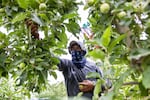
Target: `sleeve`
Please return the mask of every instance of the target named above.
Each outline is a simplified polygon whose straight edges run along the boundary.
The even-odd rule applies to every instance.
[[[67,67],[67,63],[68,64],[66,59],[62,59],[58,58],[60,62],[57,64],[58,67],[60,71],[64,71]]]

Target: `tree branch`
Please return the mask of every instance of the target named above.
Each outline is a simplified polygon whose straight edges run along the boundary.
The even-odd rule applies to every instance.
[[[129,85],[138,85],[140,83],[138,82],[127,82],[122,84],[124,85],[122,86]]]

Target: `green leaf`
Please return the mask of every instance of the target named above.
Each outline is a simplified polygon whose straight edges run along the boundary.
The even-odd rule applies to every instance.
[[[137,59],[137,60],[141,58],[142,57],[150,55],[150,51],[147,49],[139,48],[137,49],[133,49],[129,57],[129,59]]]
[[[107,27],[103,34],[100,40],[101,40],[101,41],[103,45],[103,46],[107,47],[109,45],[111,38],[111,31],[112,29],[110,25],[108,28]]]
[[[150,70],[150,66],[146,67],[148,68],[143,72],[143,77],[142,82],[144,87],[146,88],[150,88],[150,80],[149,76]]]
[[[0,31],[0,42],[1,40],[6,38],[6,34],[5,34]]]
[[[44,25],[43,21],[39,18],[37,14],[33,13],[35,14],[32,14],[32,20],[38,24],[42,26]]]
[[[145,71],[145,67],[146,68],[150,66],[150,55],[149,55],[147,56],[146,56],[141,59],[142,61],[143,62],[141,66],[144,68]],[[143,59],[144,60],[142,60],[142,59]]]
[[[66,33],[62,32],[62,33],[57,34],[58,39],[59,38],[61,46],[64,46],[62,45],[67,44],[67,39],[68,41]],[[58,45],[59,45],[59,44],[58,43]]]
[[[37,62],[43,62],[44,60],[45,59],[37,58],[34,60]]]
[[[148,89],[146,89],[143,85],[141,81],[139,84],[139,88],[141,92],[141,96],[148,96]]]
[[[43,70],[39,72],[39,83],[43,83],[41,84],[46,83],[47,79],[47,70]]]
[[[35,58],[41,58],[47,55],[48,54],[39,54],[41,55],[36,55]]]
[[[5,59],[8,57],[4,54],[0,54],[0,65],[4,65]]]
[[[99,73],[95,72],[91,72],[87,74],[86,77],[87,78],[99,78],[100,80],[101,77]]]
[[[56,79],[57,79],[57,75],[55,71],[50,71],[50,75],[51,75]]]
[[[1,78],[3,71],[4,73],[4,68],[0,67],[0,76]]]
[[[39,63],[40,66],[44,66],[46,69],[48,65],[49,67],[49,63],[47,62],[43,62],[45,61]]]
[[[94,95],[93,100],[98,100],[99,96],[99,94],[101,91],[101,85],[102,83],[100,79],[98,79],[96,83],[96,85],[94,89]]]
[[[24,61],[24,58],[20,59],[18,59],[20,58],[16,59],[13,63],[14,67],[15,66],[19,64]]]
[[[16,81],[18,81],[20,82],[16,85],[19,86],[23,84],[24,84],[24,83],[27,79],[28,72],[25,70],[24,70]]]
[[[100,99],[101,100],[113,100],[114,92],[112,91],[110,92],[109,92],[106,94],[101,96]]]
[[[28,4],[30,5],[27,5],[33,8],[38,8],[39,6],[37,5],[39,5],[37,1],[38,0],[27,0],[30,2]]]
[[[13,24],[17,22],[22,21],[27,17],[27,14],[25,13],[19,13],[14,17],[16,18],[13,18],[12,22]]]
[[[44,13],[38,15],[40,16],[40,17],[46,21],[49,21],[49,19],[46,14],[42,14]]]
[[[77,95],[77,97],[81,97],[83,94],[83,92],[79,92]]]
[[[66,51],[65,51],[61,49],[58,49],[58,48],[53,51],[53,52],[57,54],[67,54]]]
[[[40,66],[36,66],[35,69],[41,71],[44,69],[44,68]]]
[[[94,18],[89,18],[89,21],[94,24],[98,23],[96,22],[98,21]]]
[[[117,44],[126,37],[126,34],[124,34],[120,35],[119,37],[116,37],[118,38],[111,42],[111,44],[109,46],[108,51],[111,52],[112,50],[116,45]]]
[[[21,8],[27,9],[29,2],[29,0],[17,0],[17,2]]]
[[[76,36],[77,35],[75,34],[80,32],[80,26],[76,23],[71,21],[70,23],[66,24],[66,26],[68,30],[68,31],[72,33]]]
[[[68,13],[70,14],[66,14],[62,17],[64,21],[66,19],[71,19],[77,16],[77,13]]]
[[[58,58],[54,57],[52,57],[51,60],[53,63],[53,64],[57,64],[61,62],[60,61]]]
[[[105,57],[105,53],[100,49],[94,49],[93,51],[89,52],[89,55],[97,59],[104,59]]]

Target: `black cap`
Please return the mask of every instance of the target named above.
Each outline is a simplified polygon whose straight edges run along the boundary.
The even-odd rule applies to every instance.
[[[69,48],[71,48],[75,45],[78,45],[80,48],[80,46],[77,41],[71,41],[69,45]]]

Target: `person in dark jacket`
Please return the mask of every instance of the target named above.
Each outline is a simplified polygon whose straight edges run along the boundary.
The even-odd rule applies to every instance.
[[[64,76],[66,88],[67,88],[67,93],[69,97],[78,96],[76,95],[80,92],[83,92],[83,97],[86,97],[90,99],[91,100],[93,95],[94,85],[95,87],[96,79],[94,78],[86,78],[86,75],[91,72],[95,72],[99,73],[101,77],[103,77],[102,72],[93,62],[88,61],[85,57],[85,56],[87,52],[82,42],[76,41],[71,41],[68,48],[70,55],[71,53],[72,60],[64,59],[60,59],[60,63],[58,65],[60,71],[62,71]],[[78,86],[81,85],[82,85],[82,87]]]
[[[71,41],[68,48],[70,55],[71,53],[72,59],[73,60],[64,59],[60,59],[60,63],[58,64],[59,70],[61,70],[63,73],[65,80],[65,84],[67,89],[67,93],[69,97],[76,96],[79,92],[83,92],[83,96],[88,98],[91,99],[92,99],[94,87],[95,87],[95,82],[96,84],[97,79],[93,78],[86,78],[86,76],[88,73],[95,72],[99,73],[101,77],[103,77],[102,72],[95,64],[89,61],[85,58],[85,56],[87,52],[82,42],[76,41]],[[25,22],[28,28],[30,27],[32,29],[30,29],[32,37],[36,39],[39,39],[38,28],[38,24],[37,24],[30,19],[26,19]],[[82,85],[82,87],[79,86]],[[111,84],[110,85],[111,87]]]

